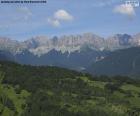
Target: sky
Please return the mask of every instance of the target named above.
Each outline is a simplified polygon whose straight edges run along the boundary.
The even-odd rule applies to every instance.
[[[140,6],[135,7],[134,5],[125,3],[126,0],[47,0],[47,3],[43,3],[37,4],[33,3],[27,4],[19,4],[15,3],[9,4],[0,3],[0,36],[3,37],[8,37],[12,39],[20,40],[24,40],[37,36],[45,35],[46,36],[57,36],[75,34],[80,34],[90,32],[101,36],[106,37],[110,36],[114,34],[121,33],[135,34],[140,32]]]

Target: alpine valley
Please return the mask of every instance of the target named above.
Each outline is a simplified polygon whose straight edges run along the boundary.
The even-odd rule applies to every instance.
[[[0,59],[3,60],[7,60],[16,62],[22,64],[32,65],[39,66],[55,66],[62,67],[79,71],[84,71],[89,72],[94,74],[98,74],[115,75],[120,74],[129,75],[129,73],[136,74],[140,71],[138,71],[137,64],[140,64],[140,59],[139,55],[140,51],[139,45],[140,47],[140,33],[135,35],[122,34],[118,34],[105,38],[99,36],[91,33],[86,33],[79,35],[60,36],[60,37],[54,36],[56,37],[39,36],[23,41],[19,41],[13,40],[9,38],[4,37],[0,37]],[[125,64],[121,63],[125,61]],[[126,67],[130,69],[127,70]],[[117,64],[114,63],[117,62]]]

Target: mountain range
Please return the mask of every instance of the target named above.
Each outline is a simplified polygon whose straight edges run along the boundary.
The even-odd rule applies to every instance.
[[[0,50],[6,50],[11,52],[14,54],[18,54],[24,51],[24,50],[28,50],[29,51],[35,55],[41,56],[41,55],[45,54],[54,49],[57,51],[61,51],[63,53],[68,52],[70,53],[75,51],[79,51],[79,52],[83,49],[88,46],[90,48],[99,51],[106,50],[113,51],[118,49],[122,49],[130,47],[139,46],[140,44],[140,33],[137,34],[132,36],[133,35],[123,34],[118,34],[105,38],[99,36],[91,33],[84,33],[86,34],[78,35],[60,36],[61,37],[54,36],[56,37],[39,36],[29,39],[22,42],[3,37],[0,37]]]
[[[116,52],[116,51],[134,47],[139,47],[140,45],[140,33],[135,35],[122,34],[118,34],[105,38],[99,36],[91,33],[84,33],[86,34],[79,35],[59,36],[61,37],[53,36],[55,37],[40,36],[34,37],[30,39],[23,41],[18,41],[14,40],[4,37],[0,37],[0,59],[3,60],[9,60],[17,62],[21,64],[39,65],[43,65],[56,66],[82,71],[89,69],[89,71],[93,71],[93,74],[95,71],[98,75],[98,70],[95,69],[96,66],[98,62],[104,62],[104,58],[105,59],[112,56],[112,53]],[[93,69],[94,70],[88,68],[92,67],[93,65]],[[100,73],[101,69],[99,72]]]

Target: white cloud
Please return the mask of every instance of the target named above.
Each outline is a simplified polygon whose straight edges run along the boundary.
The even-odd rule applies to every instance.
[[[94,0],[93,4],[91,4],[93,8],[94,7],[99,7],[112,6],[112,4],[119,2],[116,0]]]
[[[28,9],[30,8],[25,7],[21,7],[16,10],[22,13],[29,14],[27,15],[32,15],[32,12]]]
[[[21,8],[17,8],[17,14],[18,12],[21,20],[22,17],[23,20],[27,20],[33,15],[29,8],[25,7],[19,7]],[[18,18],[18,17],[17,16],[17,18]]]
[[[69,21],[73,20],[73,16],[66,11],[61,9],[57,11],[56,11],[54,15],[54,18],[59,19],[57,20]]]
[[[72,21],[74,18],[71,14],[66,11],[66,10],[61,9],[59,10],[58,10],[54,13],[52,17],[49,17],[47,21],[48,21],[48,24],[52,25],[54,27],[60,27],[61,25],[61,23],[69,21]]]
[[[2,18],[4,19],[0,21],[0,30],[3,30],[8,29],[16,25],[16,26],[21,25],[25,24],[23,23],[28,23],[29,20],[33,15],[31,11],[28,7],[23,7],[19,6],[21,7],[18,7],[10,9],[9,10],[11,12],[13,13],[9,13],[7,12],[8,10],[3,13],[6,13],[4,14],[1,13],[4,18]],[[1,19],[1,15],[0,17]]]
[[[114,9],[114,12],[117,13],[118,13],[132,17],[133,16],[135,16],[135,10],[133,6],[131,5],[127,5],[123,4],[118,6],[117,5]]]
[[[48,23],[54,27],[59,27],[60,25],[60,24],[59,20],[50,18],[48,18]]]

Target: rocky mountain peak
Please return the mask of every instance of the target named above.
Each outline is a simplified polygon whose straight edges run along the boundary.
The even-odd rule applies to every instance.
[[[45,54],[54,49],[55,50],[60,51],[63,53],[68,52],[70,53],[76,51],[81,51],[84,47],[85,49],[88,48],[84,46],[88,46],[90,49],[94,50],[101,51],[105,49],[107,50],[114,51],[114,50],[127,48],[140,45],[140,34],[133,36],[126,34],[117,34],[106,39],[103,38],[95,34],[91,33],[83,33],[85,34],[73,35],[66,35],[58,37],[56,36],[52,37],[42,36],[37,36],[23,42],[19,42],[8,38],[0,38],[0,50],[5,49],[13,52],[16,53],[23,50],[28,50],[36,55],[41,55]]]

